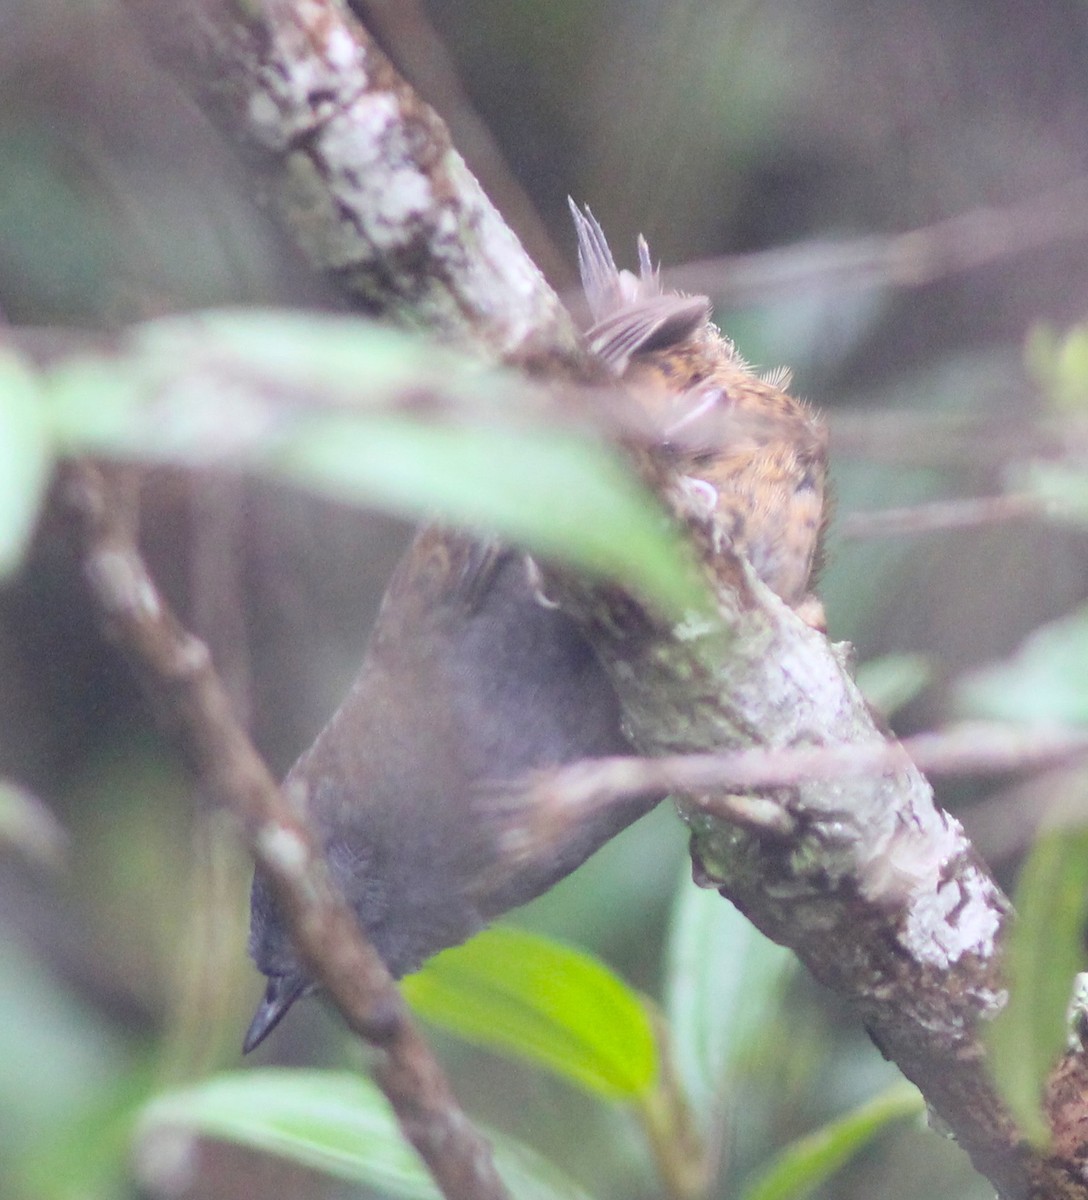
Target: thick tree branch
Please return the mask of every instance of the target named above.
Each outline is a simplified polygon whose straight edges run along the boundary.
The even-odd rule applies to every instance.
[[[334,0],[260,0],[251,4],[226,0],[127,0],[155,54],[176,73],[207,114],[242,151],[256,175],[261,197],[292,233],[316,270],[337,284],[352,304],[446,336],[482,346],[491,356],[530,366],[543,356],[552,372],[561,361],[589,370],[569,317],[451,145],[445,124],[404,82],[346,6]]]
[[[792,948],[819,979],[851,1003],[878,1045],[920,1089],[982,1171],[1008,1196],[1024,1196],[1029,1190],[1029,1156],[987,1073],[979,1025],[1003,1004],[998,949],[1008,904],[977,859],[958,824],[935,807],[929,785],[904,755],[896,765],[869,777],[806,780],[770,794],[795,825],[791,837],[712,813],[712,804],[681,803],[692,832],[692,853],[698,882],[717,887],[772,939]],[[801,746],[880,746],[885,740],[834,649],[748,573],[732,570],[719,595],[724,628],[693,629],[642,628],[632,637],[626,610],[607,592],[566,576],[550,590],[586,624],[617,685],[633,738],[643,752],[652,755]]]
[[[84,573],[107,633],[118,643],[203,788],[239,819],[254,857],[272,881],[299,952],[356,1033],[385,1052],[378,1078],[405,1131],[448,1200],[503,1200],[508,1195],[493,1166],[490,1148],[466,1120],[427,1044],[408,1015],[397,988],[344,901],[331,888],[321,855],[234,717],[231,704],[204,645],[179,624],[150,577],[137,549],[133,490],[86,463],[67,467],[62,483],[62,498],[75,519]]]
[[[552,238],[528,193],[510,168],[490,129],[473,107],[447,46],[428,18],[427,6],[420,0],[357,0],[354,7],[370,32],[378,38],[418,93],[442,114],[468,164],[513,229],[517,230],[529,253],[556,286],[564,287],[577,274],[573,264]]]
[[[558,376],[585,369],[567,318],[451,149],[443,126],[405,87],[336,0],[128,0],[143,18],[153,45],[178,71],[204,108],[248,155],[269,202],[320,269],[362,302]],[[1003,1196],[1085,1196],[1076,1159],[1048,1158],[1026,1147],[988,1077],[981,1026],[1003,1003],[998,951],[1009,908],[954,821],[937,809],[924,777],[905,759],[876,775],[799,781],[768,796],[795,823],[789,839],[685,803],[697,870],[854,1007],[885,1054],[898,1063]],[[718,617],[669,626],[644,613],[626,594],[565,573],[553,572],[548,589],[579,620],[614,678],[634,741],[649,755],[803,746],[881,747],[885,743],[839,652],[774,597],[722,545],[693,491],[662,475],[659,488],[700,548],[717,592]],[[328,963],[320,970],[347,999],[348,978]],[[254,846],[285,876],[288,869],[257,835]],[[364,979],[374,963],[359,960]]]

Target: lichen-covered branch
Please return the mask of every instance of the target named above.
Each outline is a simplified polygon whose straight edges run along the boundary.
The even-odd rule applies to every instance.
[[[545,357],[552,370],[562,360],[588,368],[567,313],[451,145],[445,124],[404,82],[359,23],[339,0],[127,0],[155,54],[175,72],[211,119],[242,152],[254,172],[262,200],[281,221],[317,271],[339,287],[350,303],[445,336],[481,345],[493,357],[530,366]]]
[[[979,1024],[1002,1004],[998,948],[1009,905],[974,855],[958,824],[936,807],[926,781],[906,757],[868,777],[812,779],[763,793],[789,820],[789,835],[722,817],[696,797],[680,802],[691,831],[696,876],[701,885],[717,887],[769,936],[794,950],[817,977],[852,1004],[881,1049],[916,1083],[974,1160],[1007,1197],[1028,1194],[1027,1151],[987,1076]],[[605,591],[565,578],[560,598],[584,620],[619,689],[632,736],[647,755],[766,746],[880,745],[884,740],[835,648],[752,578],[720,593],[724,629],[641,629],[635,637],[616,636],[624,618]]]

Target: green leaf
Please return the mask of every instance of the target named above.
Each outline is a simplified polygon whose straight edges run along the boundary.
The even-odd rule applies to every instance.
[[[172,377],[171,363],[196,364],[211,374],[242,366],[263,381],[277,384],[281,392],[320,400],[323,396],[353,408],[382,406],[388,398],[410,388],[437,388],[487,405],[489,379],[493,388],[501,377],[505,394],[519,389],[531,395],[534,389],[518,377],[490,370],[479,361],[440,344],[396,328],[353,317],[269,309],[268,310],[218,310],[150,321],[132,330],[131,342],[145,362],[167,367],[166,378]]]
[[[1083,467],[1060,462],[1029,461],[1009,469],[1007,485],[1009,490],[1033,493],[1045,505],[1045,514],[1050,520],[1082,528],[1088,524],[1088,472]]]
[[[134,332],[117,354],[69,360],[48,375],[52,421],[66,452],[255,471],[354,503],[382,506],[412,517],[434,516],[504,537],[603,577],[618,579],[674,616],[707,603],[691,557],[659,505],[609,444],[560,421],[542,389],[511,372],[487,369],[433,343],[357,320],[309,315],[221,313],[154,323]]]
[[[450,521],[496,532],[549,557],[558,558],[602,576],[623,580],[677,612],[694,599],[691,571],[678,562],[679,548],[650,497],[638,487],[628,468],[603,447],[558,431],[492,426],[467,427],[428,423],[395,416],[327,420],[297,436],[272,463],[272,471],[310,488],[354,503],[379,504],[419,517],[438,510]]]
[[[50,867],[59,866],[66,846],[66,837],[63,829],[49,810],[35,796],[11,781],[0,779],[0,849],[6,843],[19,851],[28,859]]]
[[[968,714],[1021,721],[1043,721],[1067,724],[1088,721],[1088,608],[1083,608],[1069,616],[1040,627],[1031,634],[1012,657],[969,675],[957,688],[958,707]]]
[[[775,1156],[771,1163],[743,1188],[740,1200],[800,1200],[841,1168],[891,1122],[924,1113],[924,1102],[919,1092],[908,1084],[895,1086],[853,1112],[796,1141]]]
[[[856,673],[856,681],[868,701],[886,717],[890,717],[924,691],[932,680],[933,672],[928,660],[924,655],[904,653],[885,655],[860,664]]]
[[[269,1153],[335,1177],[413,1200],[438,1200],[439,1194],[425,1168],[403,1136],[384,1096],[372,1082],[355,1074],[306,1070],[263,1069],[223,1074],[189,1088],[156,1097],[143,1112],[138,1130],[140,1157],[146,1175],[152,1184],[160,1170],[167,1171],[174,1156],[169,1133],[181,1130],[221,1139]],[[513,1140],[488,1131],[495,1150],[496,1165],[513,1195],[529,1200],[586,1200],[586,1194],[534,1151]]]
[[[670,1044],[679,1076],[705,1136],[719,1117],[730,1084],[735,1082],[736,1068],[768,1025],[775,1020],[783,983],[794,961],[790,952],[768,940],[731,904],[716,891],[695,887],[686,868],[674,907],[667,949],[666,1012],[671,1033]]]
[[[632,1101],[648,1094],[657,1077],[657,1051],[651,1019],[640,998],[600,962],[581,951],[512,927],[494,927],[430,960],[420,972],[403,980],[402,988],[413,1009],[424,1018],[477,1045],[531,1060],[590,1092],[613,1099]]]
[[[125,1091],[131,1051],[105,1016],[64,984],[6,928],[0,928],[0,1060],[4,1065],[0,1073],[0,1177],[17,1176],[22,1188],[16,1192],[44,1200],[73,1200],[77,1195],[95,1200],[102,1195],[95,1180],[123,1162],[123,1146],[107,1142],[106,1126],[111,1126],[115,1100]]]
[[[227,460],[290,434],[299,422],[324,413],[371,414],[425,399],[437,390],[461,411],[502,415],[503,403],[512,395],[532,411],[536,390],[518,375],[484,369],[478,362],[394,329],[353,318],[269,311],[238,312],[226,310],[164,319],[133,327],[113,353],[87,353],[67,359],[48,372],[59,436],[100,453],[137,454],[157,452],[168,461]]]
[[[153,1092],[153,1082],[159,1073],[159,1064],[142,1057],[115,1078],[100,1077],[84,1109],[61,1122],[54,1119],[47,1136],[41,1139],[17,1172],[21,1191],[37,1200],[114,1200],[129,1193],[126,1183],[131,1177],[130,1151],[137,1116]]]
[[[0,579],[12,573],[20,563],[34,529],[52,472],[53,457],[45,399],[34,374],[8,347],[0,346]]]
[[[1043,1083],[1063,1048],[1066,1037],[1066,1017],[1076,973],[1084,969],[1083,932],[1088,914],[1088,828],[1045,831],[1037,840],[1022,869],[1015,896],[1016,919],[1006,946],[1005,967],[1010,1000],[988,1029],[992,1069],[999,1088],[1030,1138],[1041,1145],[1048,1133],[1040,1108]],[[1067,784],[1079,802],[1088,779],[1080,772],[1070,775]]]
[[[1024,357],[1027,370],[1040,386],[1054,410],[1067,413],[1083,413],[1088,407],[1088,326],[1076,324],[1060,335],[1052,326],[1041,324],[1031,330],[1026,340]]]
[[[1079,324],[1068,331],[1059,351],[1057,362],[1057,387],[1053,398],[1057,408],[1067,412],[1082,413],[1088,408],[1088,327]]]
[[[1038,322],[1029,329],[1025,339],[1023,357],[1026,373],[1041,388],[1048,390],[1052,387],[1055,370],[1055,363],[1059,349],[1058,334],[1054,326],[1046,322]]]

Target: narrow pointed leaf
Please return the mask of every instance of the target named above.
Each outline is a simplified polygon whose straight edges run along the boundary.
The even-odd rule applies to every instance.
[[[742,1189],[739,1200],[800,1200],[844,1166],[892,1122],[924,1113],[924,1102],[919,1092],[908,1084],[895,1086],[853,1112],[796,1141],[779,1153],[768,1167]]]
[[[776,1016],[783,983],[794,961],[790,952],[766,939],[738,910],[714,890],[696,888],[685,870],[674,908],[667,949],[666,1011],[671,1032],[670,1047],[692,1108],[702,1122],[704,1136],[719,1115],[740,1058]]]
[[[990,1026],[991,1068],[999,1088],[1031,1140],[1043,1145],[1048,1133],[1041,1109],[1044,1083],[1064,1047],[1067,1034],[1066,1016],[1077,972],[1085,969],[1083,933],[1088,915],[1088,828],[1045,831],[1038,839],[1022,869],[1015,896],[1016,919],[1007,944],[1005,962],[1009,1001]],[[1081,796],[1087,781],[1083,773],[1077,773],[1073,787]]]
[[[53,455],[48,423],[49,417],[42,391],[32,371],[7,347],[0,346],[0,579],[9,574],[18,566],[33,532],[53,467]]]

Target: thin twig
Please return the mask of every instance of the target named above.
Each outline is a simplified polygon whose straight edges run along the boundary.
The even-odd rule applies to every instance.
[[[115,483],[94,466],[79,462],[67,468],[61,495],[75,520],[84,572],[105,630],[121,648],[175,740],[201,789],[237,816],[255,858],[271,880],[299,953],[357,1034],[386,1053],[377,1075],[406,1135],[423,1158],[446,1200],[504,1200],[508,1195],[493,1166],[490,1147],[468,1122],[432,1053],[408,1015],[399,991],[347,905],[331,886],[322,857],[237,721],[205,646],[180,625],[151,578],[136,546],[134,512]]]
[[[1088,754],[1088,734],[1075,729],[1019,727],[998,723],[972,722],[894,742],[745,750],[727,754],[701,754],[589,760],[528,777],[516,803],[519,811],[539,809],[541,824],[556,820],[575,821],[592,809],[644,795],[651,796],[668,792],[698,797],[698,807],[722,819],[765,836],[788,837],[795,831],[796,821],[771,798],[731,794],[763,789],[788,788],[810,781],[854,778],[898,770],[910,763],[927,774],[952,776],[1025,772],[1062,765]]]
[[[923,534],[933,532],[977,527],[1049,516],[1054,510],[1053,502],[1042,496],[1026,493],[945,500],[923,504],[868,512],[847,513],[839,518],[835,526],[836,535],[843,540],[855,540]]]
[[[981,207],[932,224],[896,234],[867,236],[838,242],[817,241],[759,252],[697,261],[663,272],[668,285],[681,290],[711,295],[719,305],[736,307],[781,296],[793,298],[806,288],[857,290],[875,287],[914,287],[1064,240],[1088,237],[1088,176],[1081,176],[1063,185],[1014,204]]]

